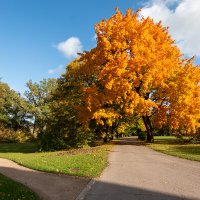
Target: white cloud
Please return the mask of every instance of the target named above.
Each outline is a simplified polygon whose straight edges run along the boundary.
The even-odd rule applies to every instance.
[[[63,67],[62,63],[61,65],[57,66],[59,67],[53,69],[49,69],[48,72],[50,74],[60,73],[62,71]]]
[[[97,39],[97,35],[96,32],[92,38],[92,41],[96,41]]]
[[[78,39],[80,38],[75,37],[72,37],[68,38],[68,39],[57,44],[56,47],[65,57],[70,58],[74,58],[78,56],[77,53],[83,52],[82,51],[82,45],[80,40]]]
[[[197,55],[195,56],[200,56],[200,28],[199,24],[200,14],[200,0],[150,0],[142,9],[141,14],[145,17],[149,16],[157,22],[161,20],[164,26],[170,26],[169,30],[174,40],[175,39],[177,44],[184,54],[188,56]]]

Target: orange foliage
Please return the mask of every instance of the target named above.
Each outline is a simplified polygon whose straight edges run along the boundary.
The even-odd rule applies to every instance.
[[[134,14],[129,8],[124,16],[119,10],[108,20],[103,20],[95,26],[97,37],[97,46],[90,51],[80,54],[79,63],[79,68],[76,72],[78,77],[82,77],[83,89],[85,95],[83,100],[84,104],[80,111],[80,118],[82,122],[86,124],[92,119],[96,119],[97,123],[101,124],[106,123],[111,126],[114,121],[124,115],[129,116],[136,115],[149,117],[153,117],[154,125],[162,126],[168,120],[167,113],[169,114],[169,120],[172,128],[178,128],[183,127],[190,133],[194,132],[199,125],[198,121],[200,116],[200,89],[198,84],[200,79],[200,72],[198,67],[193,66],[192,61],[183,59],[182,55],[169,34],[167,28],[162,27],[161,23],[155,23],[152,19],[139,17],[139,11]]]

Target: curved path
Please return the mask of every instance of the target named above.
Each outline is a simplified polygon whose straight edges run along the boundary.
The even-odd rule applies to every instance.
[[[132,138],[127,138],[125,142],[121,142],[121,145],[115,145],[108,159],[110,164],[105,170],[100,178],[95,181],[86,195],[80,195],[78,199],[93,200],[200,200],[200,162],[191,161],[170,156],[154,151],[144,146],[138,146],[136,142],[131,143]]]
[[[0,173],[12,179],[25,185],[31,189],[43,200],[71,200],[75,199],[84,188],[90,180],[84,178],[80,178],[64,175],[53,174],[44,172],[40,172],[35,170],[29,169],[25,167],[19,165],[9,160],[0,158]]]

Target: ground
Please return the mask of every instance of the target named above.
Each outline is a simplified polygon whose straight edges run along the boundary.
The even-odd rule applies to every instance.
[[[5,175],[27,186],[39,195],[39,197],[45,200],[49,200],[53,199],[60,200],[69,199],[84,200],[98,200],[102,199],[109,200],[133,199],[138,200],[158,200],[177,200],[181,199],[190,200],[200,200],[200,162],[192,161],[187,160],[163,154],[152,150],[134,138],[126,138],[116,141],[111,151],[109,147],[102,147],[80,150],[74,150],[57,152],[43,153],[35,152],[35,145],[25,144],[24,148],[19,145],[12,144],[10,145],[0,145],[0,157],[12,159],[23,165],[27,165],[31,163],[32,168],[37,168],[46,170],[54,166],[53,172],[58,174],[52,174],[38,171],[26,168],[6,159],[0,159],[0,173]],[[176,152],[176,156],[182,156],[181,152],[185,149],[184,154],[189,155],[189,159],[194,155],[198,160],[199,152],[199,146],[180,144],[174,144],[174,138],[171,138],[171,142],[156,141],[153,147],[160,151],[160,148],[163,147],[163,152],[168,153],[168,148],[172,148],[169,152]],[[87,167],[80,170],[86,173],[82,174],[79,169],[69,171],[80,176],[88,176],[88,171],[96,178],[105,165],[106,156],[109,150],[109,165],[104,171],[100,177],[91,182],[89,178],[74,177],[66,175],[61,175],[58,168],[64,171],[64,167],[72,169],[78,163],[78,168],[82,165]],[[99,164],[101,159],[105,160],[99,169],[98,174],[94,168],[91,172],[89,169]],[[187,149],[188,146],[194,148],[192,151]],[[39,165],[33,163],[38,161]],[[89,166],[86,162],[90,162]],[[67,169],[65,172],[68,173]]]
[[[129,200],[139,200],[195,200],[200,199],[200,162],[191,161],[170,156],[154,151],[142,145],[137,144],[130,138],[125,138],[125,146],[123,142],[119,142],[120,145],[115,145],[109,157],[109,167],[104,172],[100,178],[96,180],[92,187],[85,196],[84,200],[120,200],[124,199]]]

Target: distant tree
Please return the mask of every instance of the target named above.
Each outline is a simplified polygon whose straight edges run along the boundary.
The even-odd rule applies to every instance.
[[[52,92],[54,91],[57,86],[57,79],[44,79],[38,83],[33,83],[31,80],[27,82],[26,87],[27,85],[28,90],[25,91],[25,95],[27,99],[31,106],[30,111],[32,113],[33,117],[33,135],[35,132],[37,128],[40,131],[42,131],[45,127],[48,122],[48,120],[50,117],[50,111],[49,107],[50,105]]]
[[[16,131],[16,130],[24,128],[28,128],[29,123],[31,119],[31,116],[29,112],[30,107],[28,103],[24,98],[20,96],[20,94],[11,89],[10,88],[7,83],[0,82],[0,124],[6,127],[7,128],[11,128]]]

